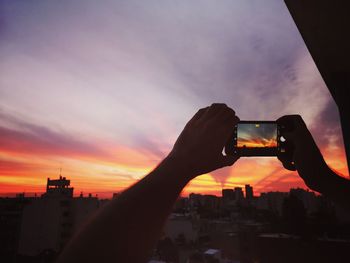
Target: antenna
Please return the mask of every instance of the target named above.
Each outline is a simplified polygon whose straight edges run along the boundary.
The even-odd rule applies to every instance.
[[[60,172],[59,176],[61,179],[62,175],[62,162],[60,162]]]

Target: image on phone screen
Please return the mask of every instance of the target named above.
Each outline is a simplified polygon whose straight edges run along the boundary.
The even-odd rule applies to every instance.
[[[237,146],[235,147],[242,148],[246,147],[249,148],[273,148],[277,147],[277,124],[273,123],[238,123],[237,128]]]
[[[225,147],[225,154],[237,154],[241,156],[276,156],[278,152],[279,146],[279,129],[277,123],[274,121],[240,121],[234,128],[234,134]]]

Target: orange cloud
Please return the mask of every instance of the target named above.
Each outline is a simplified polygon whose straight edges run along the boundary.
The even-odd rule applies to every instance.
[[[93,144],[62,133],[56,132],[46,128],[22,122],[22,130],[0,126],[0,194],[4,195],[22,192],[40,193],[44,191],[47,177],[56,178],[59,174],[59,168],[63,166],[63,175],[71,179],[71,183],[75,188],[75,194],[86,193],[98,193],[100,197],[110,197],[112,193],[121,191],[134,183],[152,170],[161,161],[162,156],[143,148],[134,148],[114,142],[108,142],[95,140]],[[184,196],[192,192],[221,195],[222,188],[231,188],[249,183],[254,187],[255,193],[270,191],[287,191],[292,187],[306,187],[295,171],[291,172],[284,169],[276,158],[242,158],[232,167],[221,169],[210,174],[200,176],[190,182],[183,192]],[[321,149],[327,162],[335,171],[344,176],[348,175],[344,149],[336,144],[324,145]]]

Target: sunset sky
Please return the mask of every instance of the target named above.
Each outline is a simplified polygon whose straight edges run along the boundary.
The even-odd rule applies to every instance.
[[[125,0],[121,1],[32,1],[0,0],[0,195],[6,195],[21,192],[44,192],[47,177],[56,178],[62,166],[62,175],[70,178],[76,194],[98,193],[100,197],[108,197],[132,184],[156,166],[167,154],[186,123],[198,109],[214,102],[223,102],[233,108],[241,120],[274,120],[285,114],[301,114],[330,166],[343,175],[348,175],[337,109],[298,32],[282,0],[192,1],[155,0],[143,1]],[[221,189],[251,184],[256,192],[277,190],[285,191],[292,187],[305,187],[296,173],[285,170],[276,158],[242,158],[233,166],[195,179],[184,190],[185,195],[191,192],[221,194]]]

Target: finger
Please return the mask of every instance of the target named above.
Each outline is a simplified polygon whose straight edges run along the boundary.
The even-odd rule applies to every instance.
[[[224,103],[212,103],[213,104],[209,107],[215,108],[216,107],[222,108],[220,107],[226,107],[228,106]]]
[[[299,137],[298,131],[302,130],[302,127],[306,127],[305,123],[300,115],[285,115],[276,120],[277,124],[279,125],[280,131],[281,136],[286,139],[287,143],[289,141],[293,142],[296,138],[297,137]]]
[[[234,111],[233,110],[231,111],[224,116],[223,121],[231,126],[233,125],[233,126],[237,124],[240,120],[241,119],[237,116],[236,116]]]
[[[288,170],[292,171],[296,171],[296,168],[294,162],[282,162],[283,167]]]
[[[228,108],[226,104],[222,103],[213,103],[208,109],[205,115],[205,116],[209,118],[214,116],[227,109]]]
[[[239,156],[235,155],[229,155],[225,156],[223,154],[220,162],[220,167],[232,166],[239,158]]]
[[[226,106],[224,109],[223,107],[221,111],[220,111],[212,118],[211,119],[210,123],[215,126],[218,127],[231,127],[235,125],[236,125],[237,122],[239,122],[239,118],[235,115],[235,111],[231,108]]]
[[[202,108],[197,111],[197,112],[190,120],[187,124],[194,123],[201,118],[206,111],[208,110],[209,106],[208,107]]]
[[[212,125],[216,127],[218,131],[226,130],[230,130],[234,128],[236,124],[240,121],[239,117],[238,117],[234,115],[226,115],[222,116],[216,116],[215,119],[210,122],[211,124]]]
[[[213,128],[215,128],[213,132],[213,137],[214,135],[217,139],[217,144],[218,150],[221,149],[227,145],[229,141],[232,141],[234,133],[235,125],[239,120],[240,119],[236,116],[231,116],[231,117],[225,120],[223,120],[217,123],[215,122],[211,122],[210,125],[214,125]]]
[[[276,121],[281,128],[283,132],[289,132],[294,130],[301,126],[305,125],[305,123],[300,115],[285,115],[276,120]]]
[[[282,131],[281,136],[286,139],[286,142],[290,142],[289,141],[293,142],[295,138],[295,136],[296,136],[294,132],[283,132]]]
[[[300,115],[288,115],[280,118],[276,121],[280,127],[280,134],[288,141],[299,141],[301,137],[302,138],[305,136],[302,136],[309,133],[309,131],[304,121]]]
[[[221,110],[218,114],[217,117],[218,115],[218,120],[223,120],[225,121],[230,118],[235,118],[236,116],[236,115],[235,111],[231,108],[227,106]]]
[[[284,168],[291,171],[295,171],[296,169],[294,162],[290,159],[285,156],[283,156],[277,155],[278,160],[281,162]]]
[[[300,115],[296,114],[293,114],[289,115],[285,115],[281,117],[276,120],[278,122],[287,122],[294,121],[298,119],[300,120],[301,119],[302,121],[302,117]]]
[[[223,132],[222,135],[225,140],[226,140],[231,136],[234,131],[234,128],[236,124],[240,121],[239,117],[238,117],[234,115],[229,115],[231,116],[226,116],[226,118],[222,120],[222,121],[220,124],[221,127],[220,132],[224,131]]]

